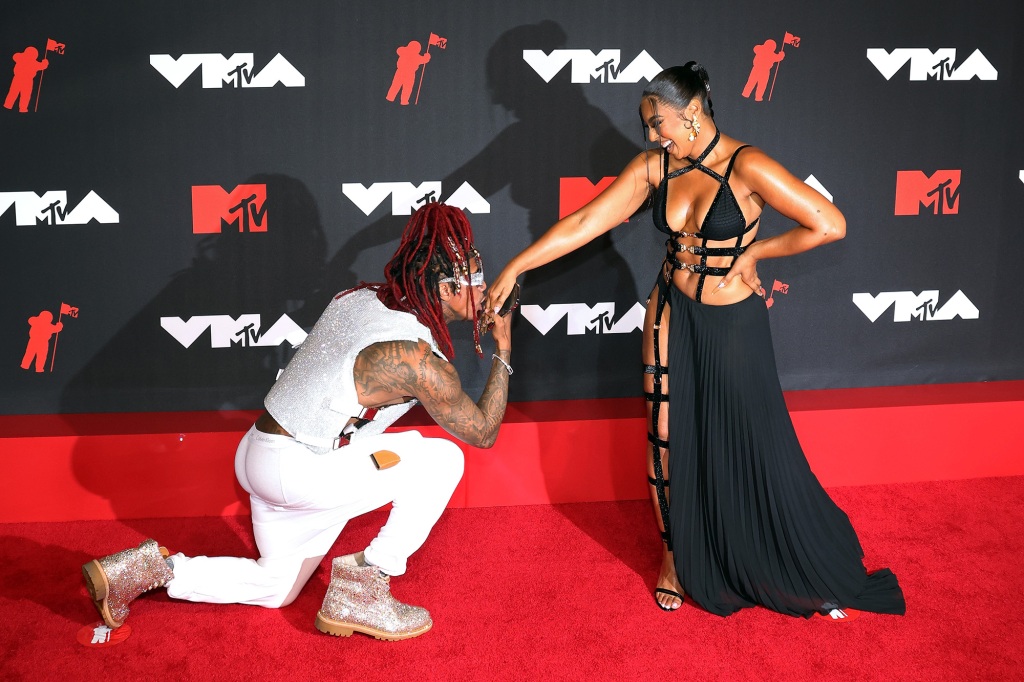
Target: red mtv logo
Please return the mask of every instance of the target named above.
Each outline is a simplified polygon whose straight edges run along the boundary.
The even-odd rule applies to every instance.
[[[921,171],[913,171],[897,171],[895,215],[919,215],[922,206],[931,208],[933,214],[958,214],[961,170],[938,170],[930,176]]]
[[[559,178],[559,219],[564,218],[582,207],[597,196],[615,180],[615,176],[603,178],[593,185],[587,177],[577,177]],[[627,217],[623,222],[629,222]]]
[[[236,227],[239,232],[267,232],[268,226],[265,183],[239,185],[229,193],[217,185],[192,186],[193,232],[197,234],[220,233],[223,225]]]

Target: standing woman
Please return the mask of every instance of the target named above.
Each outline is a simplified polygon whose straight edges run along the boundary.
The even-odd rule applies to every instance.
[[[520,274],[553,261],[617,226],[651,199],[654,227],[667,234],[667,253],[648,302],[643,335],[644,392],[648,402],[648,473],[655,507],[665,546],[655,597],[662,610],[679,609],[684,593],[709,612],[724,616],[756,604],[790,615],[830,614],[835,619],[850,618],[862,610],[902,615],[906,606],[895,576],[886,568],[868,575],[862,563],[863,551],[846,514],[833,503],[811,471],[794,432],[778,380],[762,286],[755,269],[758,260],[794,255],[844,237],[846,220],[832,204],[760,150],[722,134],[714,123],[708,74],[696,61],[662,71],[643,92],[639,111],[649,140],[661,148],[636,155],[608,188],[586,206],[556,223],[537,241],[512,259],[492,284],[486,304],[494,309],[502,303]],[[797,224],[783,234],[755,242],[759,217],[766,203]]]

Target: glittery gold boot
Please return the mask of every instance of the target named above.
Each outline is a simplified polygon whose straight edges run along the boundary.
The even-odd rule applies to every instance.
[[[322,632],[336,636],[349,636],[354,632],[360,632],[384,640],[399,640],[415,637],[425,633],[433,626],[428,610],[399,602],[390,593],[389,578],[372,565],[361,565],[362,558],[358,554],[335,558],[332,562],[332,578],[321,609],[316,616],[316,628]]]
[[[166,549],[158,546],[152,539],[142,542],[137,548],[130,548],[109,556],[86,563],[82,568],[86,586],[95,605],[107,626],[117,628],[123,624],[129,613],[128,605],[136,598],[145,592],[161,586],[174,576],[165,559],[168,554]]]

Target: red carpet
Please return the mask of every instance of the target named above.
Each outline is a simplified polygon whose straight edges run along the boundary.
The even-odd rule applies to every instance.
[[[403,680],[604,680],[635,679],[796,680],[1020,680],[1024,656],[1024,610],[1019,590],[1024,583],[1023,477],[831,489],[830,493],[850,516],[865,548],[868,569],[889,566],[899,576],[909,607],[905,618],[867,614],[849,625],[791,618],[752,608],[724,620],[688,605],[672,615],[658,611],[650,594],[659,561],[659,544],[649,503],[631,502],[447,510],[423,549],[410,561],[410,574],[392,582],[396,597],[431,609],[435,629],[419,639],[392,643],[357,635],[341,640],[315,632],[312,623],[325,591],[329,572],[318,572],[295,603],[281,610],[173,602],[160,590],[135,602],[128,623],[134,631],[122,645],[90,650],[76,642],[77,631],[98,619],[81,583],[80,564],[150,537],[189,554],[254,554],[247,517],[0,525],[0,636],[0,679]],[[330,556],[362,548],[383,521],[383,511],[352,521]]]

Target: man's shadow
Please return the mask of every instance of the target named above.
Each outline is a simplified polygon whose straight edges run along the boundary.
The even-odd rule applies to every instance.
[[[593,181],[616,175],[641,148],[621,135],[604,112],[587,101],[581,86],[570,82],[568,70],[547,83],[521,58],[523,49],[542,49],[549,52],[566,44],[566,33],[557,23],[548,21],[513,28],[501,35],[489,51],[484,65],[492,100],[517,118],[471,159],[447,174],[441,185],[449,191],[467,181],[485,199],[506,191],[514,202],[526,210],[528,241],[536,240],[558,219],[559,177],[585,177]],[[640,373],[622,358],[640,358],[637,334],[567,335],[564,320],[545,336],[524,320],[518,319],[514,328],[516,368],[528,381],[512,382],[509,399],[516,401],[564,399],[579,396],[637,396],[641,385]],[[523,302],[539,304],[616,302],[615,317],[620,317],[638,301],[637,287],[628,265],[616,248],[610,233],[551,264],[527,273],[523,278]],[[357,231],[328,264],[328,281],[354,281],[357,258],[366,251],[398,240],[398,222],[388,215]],[[487,218],[469,215],[479,244],[492,244],[484,253],[487,272],[492,275],[503,263],[492,264],[495,251],[511,256],[518,248],[503,241],[500,234],[486,233]],[[466,388],[480,390],[486,377],[466,367]],[[543,146],[555,136],[559,153],[550,155]],[[593,325],[607,331],[596,319]]]
[[[76,434],[114,436],[118,434],[153,433],[153,438],[125,440],[125,448],[117,438],[79,438],[72,454],[72,470],[83,488],[109,501],[113,517],[149,538],[162,524],[130,517],[138,514],[140,495],[150,490],[152,505],[164,501],[172,512],[176,500],[187,500],[202,483],[188,466],[175,466],[175,453],[182,449],[175,434],[192,430],[243,434],[251,424],[249,411],[261,409],[263,397],[294,351],[287,341],[275,346],[213,348],[209,330],[202,333],[187,349],[160,325],[160,317],[177,316],[187,321],[191,316],[260,314],[262,332],[285,315],[305,330],[310,329],[330,299],[323,280],[327,243],[316,202],[305,185],[290,176],[258,173],[244,182],[267,185],[268,231],[239,233],[235,227],[222,226],[222,233],[199,236],[191,265],[173,275],[167,285],[123,326],[69,382],[61,398],[60,413]],[[244,509],[249,497],[237,483],[222,486],[212,507]],[[201,429],[190,423],[187,413],[146,415],[157,426],[132,424],[134,412],[161,413],[181,410],[181,404],[203,411]],[[235,442],[228,452],[208,453],[224,463],[223,477],[234,481],[232,465]],[[90,415],[105,412],[121,413],[117,427],[95,425],[109,421]],[[143,472],[162,471],[158,479],[144,478]],[[129,400],[133,413],[123,412]],[[227,536],[237,535],[225,526]],[[139,387],[154,387],[145,393]]]

